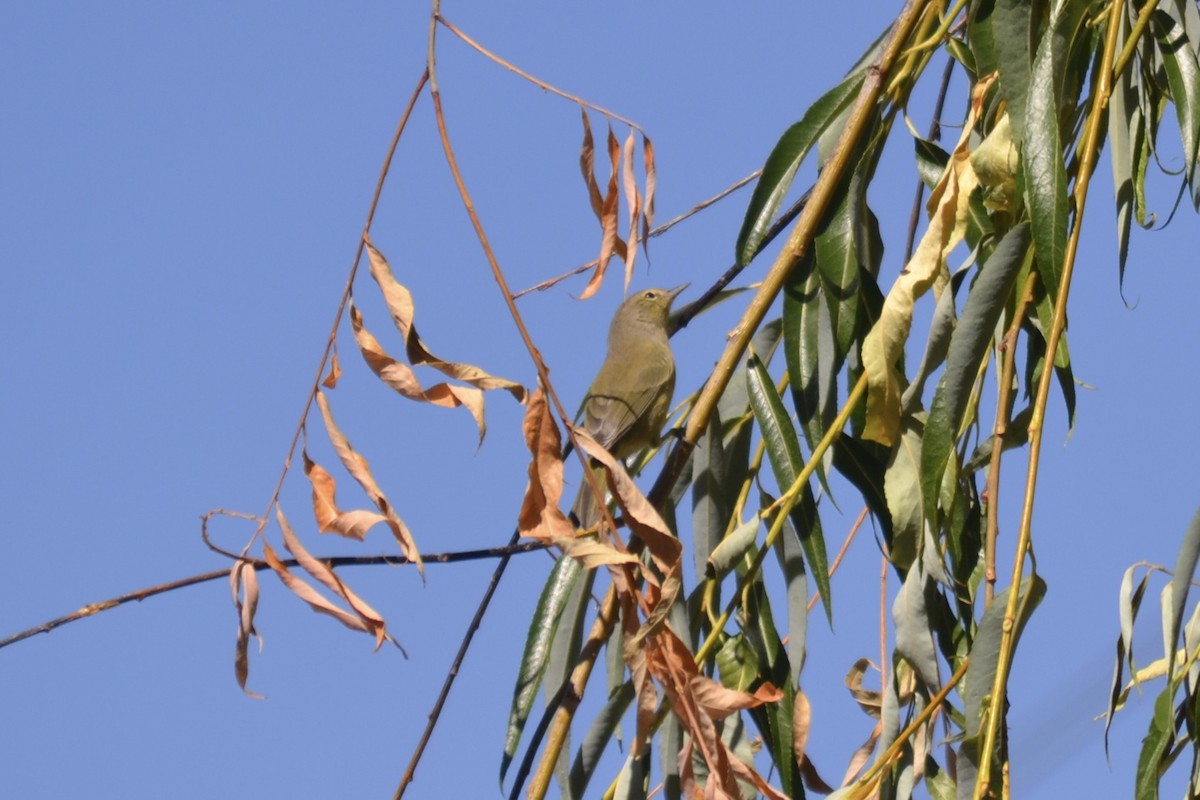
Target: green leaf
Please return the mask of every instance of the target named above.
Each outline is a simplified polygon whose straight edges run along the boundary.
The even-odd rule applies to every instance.
[[[788,621],[788,634],[786,653],[791,669],[791,681],[797,685],[806,660],[806,651],[809,591],[807,574],[798,537],[793,530],[777,538],[774,549],[785,580]],[[788,527],[792,527],[790,522],[784,522]]]
[[[814,238],[814,255],[829,313],[835,346],[833,373],[837,373],[855,341],[859,323],[859,273],[868,268],[860,243],[871,239],[870,225],[874,222],[876,239],[878,235],[878,223],[865,204],[862,194],[862,181],[856,176],[851,182],[822,229]]]
[[[586,797],[586,789],[595,770],[622,718],[635,697],[632,681],[627,681],[616,691],[610,694],[604,706],[594,717],[572,764],[570,775],[570,786],[575,797]]]
[[[885,475],[889,449],[877,443],[854,438],[847,433],[839,437],[833,448],[833,463],[836,469],[859,490],[870,510],[874,514],[886,542],[890,549],[893,538],[893,524],[885,493]]]
[[[940,180],[949,161],[949,154],[937,143],[920,138],[914,138],[917,172],[927,189],[933,189]]]
[[[731,505],[727,496],[725,474],[726,461],[719,413],[714,413],[710,418],[706,433],[697,443],[692,456],[692,485],[693,501],[692,505],[693,551],[697,580],[701,580],[705,576],[706,560],[722,540],[729,520]]]
[[[1108,132],[1116,205],[1118,250],[1119,286],[1122,294],[1132,222],[1136,212],[1140,220],[1142,212],[1138,207],[1139,198],[1144,197],[1144,153],[1147,148],[1147,124],[1138,94],[1140,82],[1134,69],[1128,68],[1117,77],[1108,108]],[[1128,36],[1129,23],[1126,16],[1122,14],[1120,34],[1122,40]]]
[[[951,337],[945,370],[937,388],[927,422],[921,452],[921,481],[927,518],[936,529],[938,496],[947,462],[954,449],[970,395],[987,348],[1010,295],[1029,246],[1029,225],[1022,222],[1005,235],[981,270],[969,293],[963,314]]]
[[[954,272],[948,285],[937,302],[930,324],[930,329],[925,351],[921,362],[909,385],[901,395],[901,405],[902,413],[912,413],[921,408],[921,401],[925,385],[929,375],[944,363],[949,348],[950,340],[957,322],[956,298],[960,287],[970,267],[969,263]]]
[[[784,793],[790,795],[801,790],[801,782],[794,756],[792,717],[795,693],[791,675],[794,671],[787,654],[781,646],[781,641],[763,581],[759,578],[755,580],[747,593],[747,622],[743,629],[759,664],[759,675],[771,681],[785,693],[780,701],[753,708],[749,712],[760,732],[779,773]]]
[[[757,516],[740,525],[719,543],[708,556],[704,574],[710,579],[720,579],[741,561],[745,554],[755,543],[759,526],[759,520]]]
[[[864,71],[855,71],[810,106],[800,121],[787,129],[768,157],[751,199],[735,248],[735,257],[738,264],[749,264],[760,249],[763,239],[792,184],[796,171],[821,134],[856,98],[864,79]]]
[[[747,374],[748,388],[753,411],[761,429],[766,451],[781,491],[786,491],[802,471],[805,463],[801,455],[798,437],[775,386],[765,368],[756,355],[751,354]],[[810,484],[806,483],[800,500],[792,510],[790,517],[797,532],[809,566],[816,581],[829,622],[832,626],[832,612],[827,555],[820,522]]]
[[[1175,650],[1187,596],[1200,554],[1200,509],[1198,509],[1187,529],[1178,554],[1171,584],[1171,601],[1169,607],[1165,607],[1164,630],[1168,632],[1169,648],[1166,654],[1169,664]]]
[[[922,542],[925,523],[921,476],[922,434],[910,426],[910,420],[906,419],[902,421],[902,431],[892,451],[885,475],[884,488],[888,508],[892,519],[893,531],[889,553],[890,561],[901,571],[907,571],[912,566]]]
[[[1173,687],[1168,686],[1158,696],[1155,701],[1154,712],[1147,735],[1143,740],[1139,756],[1135,786],[1135,800],[1157,800],[1160,768],[1169,745],[1174,736],[1173,715]]]
[[[996,71],[1000,71],[1000,90],[1006,101],[1015,139],[1020,140],[1025,129],[1025,117],[1030,78],[1030,36],[1033,29],[1030,0],[984,0],[972,5],[968,33],[976,63],[977,75],[981,77]]]
[[[718,403],[718,411],[721,420],[728,424],[748,414],[750,409],[745,376],[746,367],[743,361],[734,371]],[[770,363],[780,341],[784,326],[784,321],[778,317],[762,324],[751,340],[750,348],[766,363]]]
[[[821,278],[811,255],[793,270],[784,289],[783,312],[783,331],[785,355],[793,402],[810,451],[824,437],[827,421],[833,418],[835,343],[828,307],[822,300]],[[817,471],[824,486],[825,471],[823,463]]]
[[[564,609],[583,571],[574,559],[561,555],[551,572],[540,596],[531,620],[514,692],[506,734],[500,774],[501,786],[518,748],[525,724],[546,672],[552,644],[559,629]],[[556,686],[551,689],[551,693],[557,690]]]
[[[1010,587],[995,597],[980,623],[971,651],[971,660],[964,679],[964,741],[960,747],[958,763],[958,775],[959,797],[966,791],[968,798],[975,784],[978,772],[980,725],[985,707],[994,701],[999,702],[999,698],[992,698],[991,694],[998,664],[1000,644],[1005,623],[1005,615]],[[1022,579],[1019,592],[1018,613],[1014,638],[1014,648],[1025,625],[1045,594],[1046,584],[1038,575]]]
[[[1021,149],[1026,201],[1033,227],[1033,240],[1043,284],[1051,300],[1056,299],[1065,255],[1069,198],[1059,123],[1060,97],[1061,39],[1053,33],[1062,16],[1062,3],[1057,3],[1051,16],[1050,29],[1042,38],[1033,62],[1024,130],[1019,127],[1013,117],[1013,130]]]
[[[940,685],[936,647],[933,635],[933,626],[927,606],[927,595],[935,591],[933,583],[918,560],[909,571],[894,601],[892,611],[896,632],[896,652],[911,665],[919,679],[930,692],[936,692]]]
[[[1197,57],[1197,43],[1188,39],[1182,19],[1177,19],[1161,8],[1152,13],[1151,26],[1154,30],[1162,57],[1172,101],[1175,107],[1185,162],[1186,179],[1191,189],[1194,205],[1200,209],[1200,184],[1197,173],[1197,157],[1200,144],[1200,64]]]

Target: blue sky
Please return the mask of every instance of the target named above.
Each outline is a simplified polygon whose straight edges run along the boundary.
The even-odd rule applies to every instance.
[[[199,515],[216,506],[261,514],[276,482],[336,308],[387,143],[423,65],[428,19],[423,4],[230,3],[183,6],[115,1],[108,4],[8,4],[0,25],[0,204],[0,348],[4,364],[0,636],[114,595],[228,565],[200,543]],[[233,682],[234,612],[222,581],[119,608],[0,652],[0,767],[10,797],[391,796],[493,564],[430,565],[424,586],[411,569],[347,569],[345,579],[386,615],[409,660],[310,612],[265,574],[258,623],[267,647],[252,659],[250,686],[270,699],[249,700]],[[1116,722],[1112,771],[1105,765],[1098,723],[1111,670],[1118,580],[1133,561],[1169,563],[1200,497],[1186,454],[1194,426],[1198,224],[1186,207],[1165,231],[1134,232],[1124,305],[1118,292],[1111,192],[1105,157],[1093,189],[1070,309],[1070,344],[1081,389],[1077,427],[1069,442],[1061,403],[1052,405],[1035,520],[1035,552],[1050,591],[1018,653],[1011,691],[1015,794],[1023,797],[1122,796],[1130,792],[1146,704]],[[757,168],[783,129],[846,70],[886,23],[877,3],[835,4],[607,4],[445,4],[446,16],[483,43],[541,78],[637,121],[654,138],[659,166],[658,219],[669,219]],[[599,236],[578,174],[579,110],[504,72],[441,30],[438,62],[451,136],[487,231],[513,288],[525,287],[595,257]],[[503,393],[488,396],[489,435],[480,450],[468,415],[422,407],[396,397],[369,374],[342,324],[343,383],[332,396],[335,413],[428,553],[498,545],[508,541],[526,479],[520,407]],[[531,385],[536,378],[455,195],[425,96],[401,142],[372,234],[416,299],[418,327],[434,351]],[[513,560],[408,797],[494,797],[509,696],[529,615],[550,560],[537,554]],[[837,632],[813,620],[805,678],[814,708],[813,758],[834,779],[870,728],[840,684],[856,657],[876,657],[879,551],[862,535],[835,581]],[[523,299],[521,309],[567,404],[573,408],[603,355],[603,330],[622,293],[614,279],[589,303],[574,301],[583,281]],[[742,192],[654,241],[634,285],[707,285],[728,267],[748,192]],[[870,199],[885,228],[884,287],[897,270],[915,175],[901,135]],[[736,301],[699,319],[676,339],[680,396],[700,385],[739,311]],[[308,486],[298,468],[285,485],[282,503],[312,549],[321,554],[394,552],[381,530],[360,545],[320,539],[308,517]],[[377,333],[385,333],[385,311],[365,273],[355,295]],[[859,507],[848,500],[825,517],[832,548],[852,523]],[[1007,486],[1001,553],[1011,549],[1019,481]],[[251,529],[225,521],[214,532],[225,546],[239,549]],[[319,422],[309,430],[313,456],[334,464]],[[1174,189],[1158,181],[1150,205],[1165,218]],[[1023,455],[1006,460],[1006,481],[1019,476]],[[910,109],[918,127],[927,125],[927,100]],[[1144,643],[1159,641],[1153,624],[1140,630]]]

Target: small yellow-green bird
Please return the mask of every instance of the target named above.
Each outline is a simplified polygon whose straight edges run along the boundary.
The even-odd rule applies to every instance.
[[[609,329],[607,355],[583,402],[583,426],[594,438],[617,458],[622,459],[658,442],[670,408],[675,384],[675,366],[667,334],[670,307],[677,296],[687,284],[669,290],[656,288],[643,290],[627,298],[615,313]],[[599,516],[594,495],[585,477],[572,511],[580,527],[591,527]],[[597,482],[604,487],[603,472]]]

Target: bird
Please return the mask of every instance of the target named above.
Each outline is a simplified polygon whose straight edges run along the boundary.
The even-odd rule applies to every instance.
[[[672,289],[652,288],[639,291],[626,299],[615,312],[609,328],[606,357],[585,396],[582,406],[582,427],[617,459],[624,459],[658,442],[670,408],[675,384],[675,364],[668,337],[668,321],[672,302],[686,288],[685,284]],[[572,510],[578,526],[588,528],[598,520],[598,508],[593,491],[585,477]],[[604,487],[603,471],[597,471],[599,486]]]

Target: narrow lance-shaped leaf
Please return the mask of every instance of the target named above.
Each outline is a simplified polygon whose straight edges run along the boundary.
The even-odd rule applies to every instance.
[[[921,453],[921,479],[927,520],[936,527],[938,496],[947,461],[953,451],[970,395],[981,363],[1025,258],[1030,238],[1029,224],[1021,223],[1006,234],[985,264],[969,293],[963,314],[951,338],[945,370],[939,383],[925,428]]]
[[[1188,40],[1184,23],[1162,9],[1154,11],[1151,20],[1158,42],[1179,126],[1185,165],[1186,179],[1190,185],[1194,205],[1200,209],[1200,177],[1197,173],[1197,159],[1200,146],[1200,65],[1197,54],[1198,42]]]
[[[785,354],[793,403],[808,446],[811,450],[824,436],[827,423],[834,415],[833,400],[835,384],[834,365],[836,358],[834,338],[828,307],[823,301],[820,276],[815,264],[815,257],[809,255],[793,270],[784,288],[783,323]],[[824,459],[816,471],[823,487],[829,493]]]
[[[1200,556],[1200,509],[1198,509],[1187,529],[1178,554],[1171,584],[1171,601],[1169,607],[1165,608],[1164,629],[1167,633],[1169,644],[1165,654],[1168,659],[1172,657],[1178,638],[1188,591]]]
[[[575,559],[561,555],[544,586],[531,620],[519,669],[509,716],[499,777],[502,786],[509,767],[516,754],[528,716],[543,682],[551,646],[559,629],[564,607],[582,573],[582,569]],[[558,688],[550,687],[550,694]]]
[[[1052,301],[1056,298],[1065,255],[1069,198],[1059,122],[1060,54],[1055,49],[1063,43],[1053,30],[1061,21],[1063,15],[1060,10],[1064,4],[1054,4],[1049,30],[1042,37],[1032,67],[1026,124],[1022,133],[1014,118],[1014,132],[1018,132],[1021,150],[1026,202],[1029,207],[1034,244],[1043,285]]]
[[[1025,115],[1030,79],[1030,37],[1032,28],[1031,0],[984,0],[972,5],[968,33],[979,76],[999,72],[1001,93],[1006,100],[1015,135],[1020,140],[1025,129]]]
[[[460,380],[484,391],[500,389],[508,392],[519,402],[525,402],[527,393],[524,386],[516,382],[492,375],[480,368],[470,364],[448,361],[433,354],[418,335],[414,324],[415,306],[412,296],[408,289],[396,279],[389,263],[369,239],[366,242],[371,275],[379,286],[395,327],[404,339],[407,357],[412,364],[429,366],[456,380]]]
[[[1108,107],[1107,120],[1110,153],[1116,205],[1119,287],[1122,293],[1126,267],[1129,241],[1138,193],[1135,182],[1138,177],[1135,165],[1145,144],[1146,124],[1138,98],[1135,69],[1127,69],[1115,77],[1115,84]],[[1129,22],[1125,15],[1121,15],[1121,40],[1128,36]]]
[[[931,193],[927,206],[929,223],[912,257],[887,294],[879,318],[866,337],[861,348],[863,369],[869,381],[863,437],[891,447],[899,428],[902,380],[897,367],[909,335],[916,301],[933,287],[937,297],[950,278],[945,263],[947,254],[962,241],[968,224],[971,194],[979,182],[970,161],[969,137],[980,114],[992,79],[980,79],[972,90],[971,107],[961,136],[941,181]]]
[[[998,595],[981,620],[971,650],[971,660],[964,679],[964,712],[965,722],[964,739],[959,751],[958,768],[958,799],[971,798],[978,773],[981,721],[986,704],[1003,701],[999,698],[993,698],[991,693],[998,663],[1001,638],[1006,625],[1005,614],[1010,588]],[[1046,584],[1039,576],[1034,575],[1021,581],[1014,642],[1019,638],[1025,625],[1045,594]]]
[[[769,156],[751,198],[735,248],[735,257],[740,264],[746,264],[753,260],[791,185],[797,170],[822,133],[853,101],[860,89],[864,78],[864,72],[854,72],[810,106],[802,118],[785,132]]]
[[[348,439],[334,421],[325,392],[317,392],[316,401],[332,445],[343,465],[380,511],[387,519],[387,523],[406,558],[415,563],[420,574],[424,576],[423,561],[410,531],[379,486],[369,469],[366,459],[352,447]]]
[[[747,375],[751,404],[761,429],[769,459],[781,490],[786,491],[803,469],[805,463],[801,455],[798,437],[766,368],[755,355],[751,353]],[[802,548],[817,585],[828,620],[832,625],[832,609],[827,554],[819,517],[810,485],[805,484],[799,501],[792,510],[791,521],[799,535]]]

